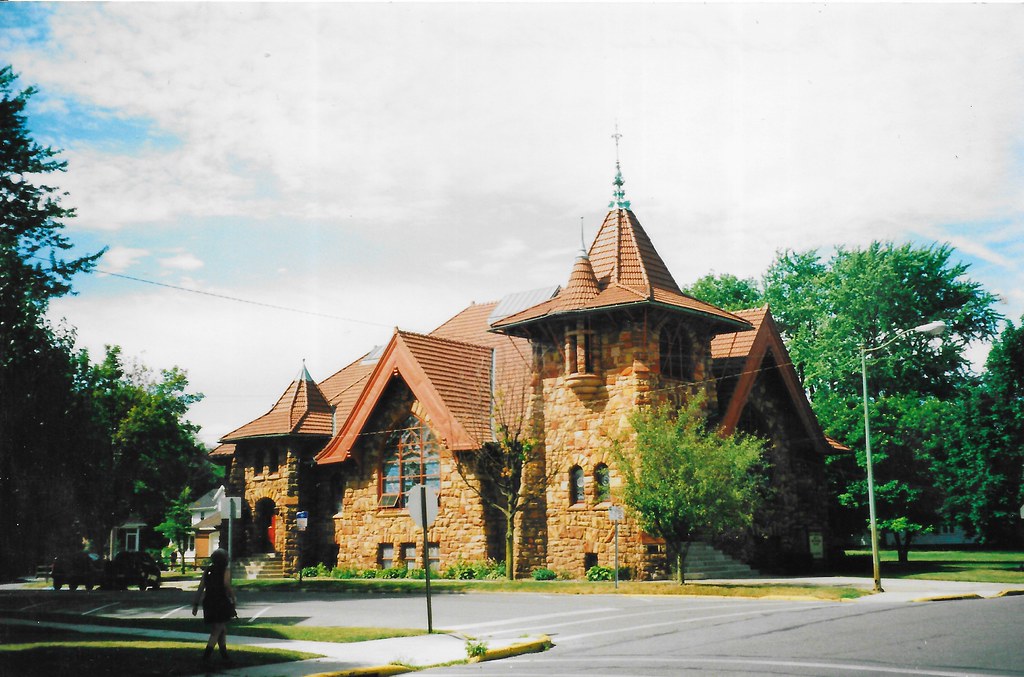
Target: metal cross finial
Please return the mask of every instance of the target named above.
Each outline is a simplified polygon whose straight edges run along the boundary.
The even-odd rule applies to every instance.
[[[615,129],[615,133],[611,136],[615,140],[616,150],[616,175],[613,184],[615,188],[613,192],[613,198],[608,208],[630,209],[630,201],[625,199],[625,193],[623,187],[624,181],[622,177],[619,158],[619,141],[622,137],[618,130],[618,125],[616,120]]]

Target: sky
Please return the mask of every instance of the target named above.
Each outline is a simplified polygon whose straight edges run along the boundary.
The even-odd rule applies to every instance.
[[[36,140],[62,150],[68,171],[50,180],[68,193],[62,204],[78,209],[64,230],[80,255],[108,246],[95,274],[75,278],[76,295],[54,300],[49,314],[77,329],[78,345],[98,357],[108,343],[155,370],[181,366],[204,399],[189,412],[207,444],[269,410],[304,364],[320,381],[389,339],[395,327],[427,333],[472,302],[492,302],[509,293],[566,282],[583,232],[589,244],[608,209],[617,152],[632,208],[681,286],[709,273],[759,278],[780,249],[816,249],[822,254],[879,241],[952,244],[971,277],[1002,298],[996,309],[1019,324],[1024,306],[1024,4],[594,4],[0,3],[0,60],[38,90],[29,107],[29,125]]]

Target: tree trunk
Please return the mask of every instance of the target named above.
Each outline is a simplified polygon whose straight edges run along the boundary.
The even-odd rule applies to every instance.
[[[685,584],[685,563],[691,541],[686,541],[681,547],[677,546],[675,549],[676,553],[676,560],[680,585]]]
[[[899,564],[904,565],[908,563],[909,559],[909,551],[913,536],[911,532],[904,532],[902,539],[898,533],[894,533],[894,538],[897,550]]]
[[[506,525],[505,544],[506,550],[505,555],[506,577],[510,580],[515,580],[514,559],[514,515],[510,514],[506,514]]]

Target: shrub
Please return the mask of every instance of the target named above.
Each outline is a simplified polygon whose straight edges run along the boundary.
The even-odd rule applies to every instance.
[[[611,568],[602,566],[594,565],[586,573],[587,580],[592,581],[609,581],[614,578],[614,574]]]
[[[360,570],[358,578],[374,579],[378,577],[378,572],[383,570],[372,569]]]
[[[305,567],[300,570],[300,575],[304,578],[311,578],[316,577],[320,575],[317,567],[313,566]]]
[[[330,571],[330,575],[332,578],[339,579],[351,579],[360,577],[361,573],[358,569],[337,567]]]
[[[396,579],[405,578],[408,570],[404,567],[392,567],[384,569],[378,571],[376,577],[383,579]]]
[[[471,563],[467,562],[460,557],[455,562],[451,564],[443,571],[442,576],[447,579],[471,580],[476,578],[476,571],[474,567]]]
[[[557,579],[554,571],[550,569],[541,567],[533,570],[531,574],[534,580],[540,581],[553,580]]]
[[[426,578],[426,571],[422,568],[407,569],[407,577],[411,579],[417,579],[421,580]],[[432,572],[432,578],[436,577],[436,572]]]

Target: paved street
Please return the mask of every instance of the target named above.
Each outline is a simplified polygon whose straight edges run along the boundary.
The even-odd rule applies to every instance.
[[[556,645],[551,651],[480,664],[439,668],[423,673],[439,677],[444,675],[567,676],[677,675],[686,672],[733,675],[775,674],[796,675],[948,675],[981,674],[1024,675],[1024,647],[1020,619],[1024,617],[1024,596],[922,603],[849,603],[652,596],[493,594],[442,594],[433,596],[434,628],[458,632],[496,642],[529,635],[548,634]],[[424,598],[407,595],[330,595],[307,593],[246,593],[240,595],[240,620],[317,625],[426,627]],[[96,616],[125,619],[190,617],[190,592],[169,589],[152,592],[3,591],[0,595],[0,609],[30,609],[76,613],[85,621]]]

